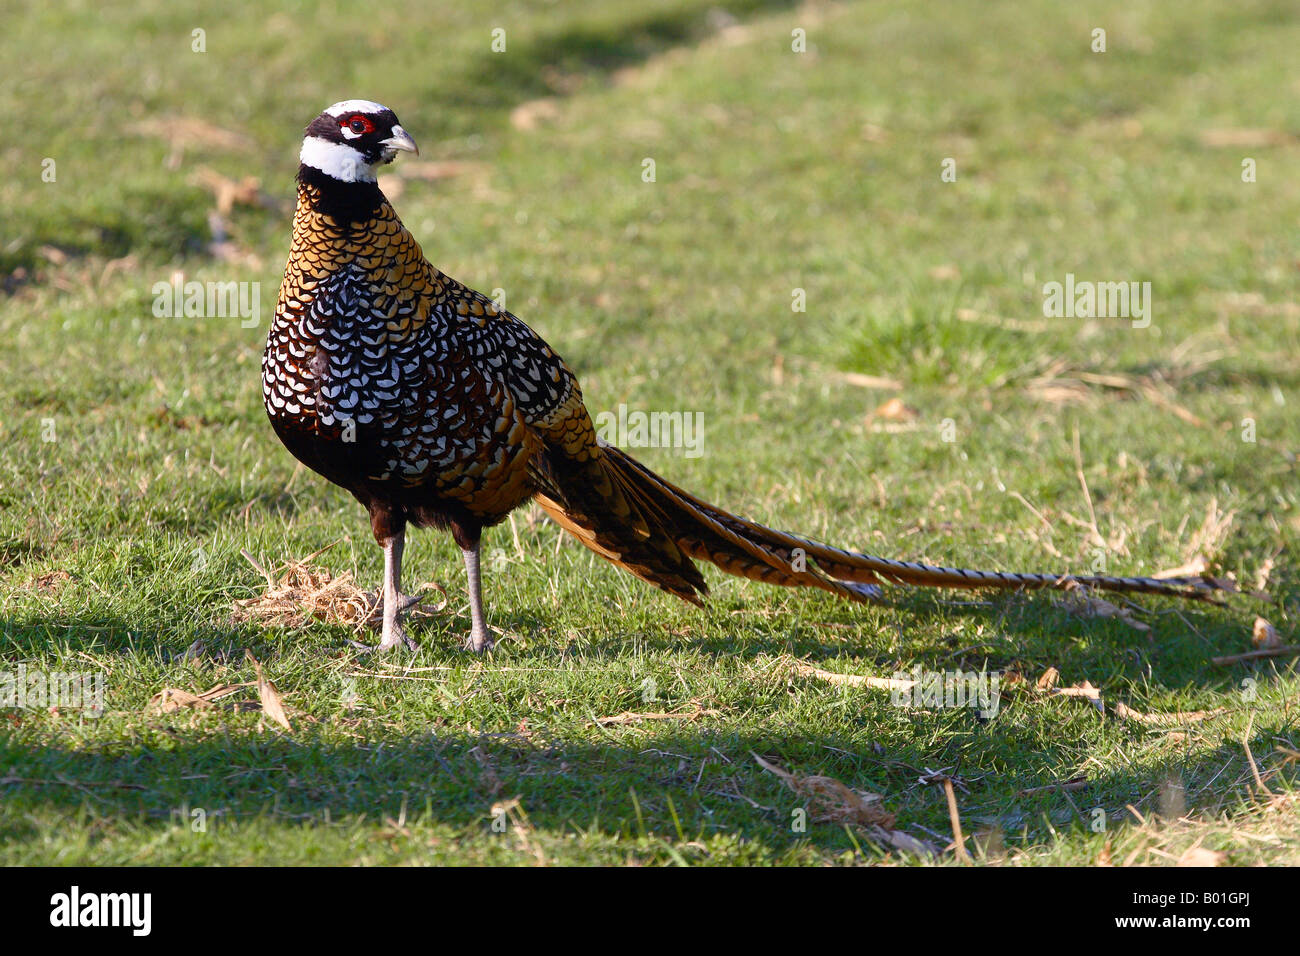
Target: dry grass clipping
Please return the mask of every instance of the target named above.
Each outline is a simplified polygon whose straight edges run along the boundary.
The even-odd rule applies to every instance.
[[[851,788],[834,778],[825,776],[800,776],[789,772],[751,751],[751,755],[762,768],[774,774],[793,792],[807,803],[812,822],[855,825],[863,828],[869,836],[882,844],[917,855],[926,856],[938,855],[937,847],[893,828],[897,817],[881,805],[882,796]]]
[[[1094,590],[1076,581],[1070,581],[1053,604],[1072,615],[1081,618],[1113,618],[1136,630],[1146,632],[1151,630],[1150,626],[1136,619],[1131,609],[1111,602],[1097,595]]]
[[[798,776],[773,764],[756,754],[750,753],[760,766],[780,778],[794,793],[808,802],[811,822],[824,822],[893,828],[897,816],[883,808],[881,795],[853,789],[832,777],[824,776]]]
[[[915,680],[899,678],[886,678],[838,673],[824,670],[802,661],[791,658],[781,658],[782,662],[789,666],[796,675],[807,677],[811,677],[842,686],[863,686],[876,689],[906,691],[910,690],[917,684]]]
[[[254,622],[259,624],[298,627],[312,621],[347,625],[358,631],[382,621],[382,597],[376,592],[366,591],[357,586],[350,571],[336,577],[328,570],[309,563],[333,544],[306,557],[290,561],[270,573],[245,549],[240,553],[266,580],[267,590],[257,597],[235,601],[234,623]],[[444,597],[437,606],[428,608],[417,605],[405,612],[408,618],[433,616],[447,605],[447,594],[438,584],[430,582],[420,586],[419,591],[432,587]]]
[[[172,713],[185,709],[205,710],[217,707],[217,702],[236,693],[252,684],[242,683],[238,684],[220,684],[200,694],[195,694],[176,688],[164,688],[150,699],[147,710],[159,713]],[[237,701],[225,705],[237,710],[255,710],[260,706],[248,701]]]

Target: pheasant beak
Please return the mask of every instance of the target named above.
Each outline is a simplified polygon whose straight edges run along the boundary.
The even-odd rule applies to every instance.
[[[399,124],[392,128],[392,135],[387,139],[381,142],[382,146],[390,150],[399,151],[408,151],[418,154],[418,147],[413,139]]]

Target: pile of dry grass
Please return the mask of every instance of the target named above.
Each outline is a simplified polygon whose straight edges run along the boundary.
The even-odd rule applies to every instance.
[[[330,545],[301,559],[291,560],[270,573],[247,551],[241,549],[241,554],[266,579],[267,591],[255,597],[236,601],[232,618],[235,623],[253,622],[258,624],[297,627],[312,621],[346,625],[358,630],[382,623],[382,598],[377,592],[363,590],[355,582],[350,571],[336,577],[328,569],[312,565],[311,561],[334,545]],[[416,604],[406,612],[408,617],[430,616],[442,610],[447,604],[446,592],[436,583],[422,584],[418,590],[433,588],[442,595],[442,599],[434,608]]]

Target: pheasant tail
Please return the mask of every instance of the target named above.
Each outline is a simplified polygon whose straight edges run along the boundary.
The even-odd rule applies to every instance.
[[[1058,573],[1010,573],[963,569],[900,561],[840,548],[762,525],[707,503],[667,481],[618,448],[601,443],[601,453],[579,466],[569,460],[545,457],[538,480],[544,489],[535,498],[548,515],[592,550],[648,582],[697,605],[708,589],[694,561],[706,561],[731,574],[786,587],[815,587],[854,601],[867,602],[880,598],[882,582],[958,589],[1067,590],[1082,586],[1108,591],[1150,593],[1205,600],[1228,589],[1225,583],[1197,577],[1152,578]],[[609,495],[592,494],[597,486],[608,489]]]

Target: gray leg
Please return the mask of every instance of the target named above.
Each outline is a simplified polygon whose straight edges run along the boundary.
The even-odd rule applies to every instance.
[[[470,548],[462,548],[467,577],[472,625],[471,635],[468,642],[470,649],[477,653],[482,653],[492,648],[494,642],[487,628],[482,604],[480,562],[480,543],[476,539]]]
[[[415,641],[406,634],[399,617],[400,612],[414,604],[415,600],[401,593],[400,582],[405,528],[384,540],[385,567],[383,597],[384,610],[381,643],[373,647],[355,642],[348,642],[366,652],[384,652],[401,645],[412,651],[418,649]]]

